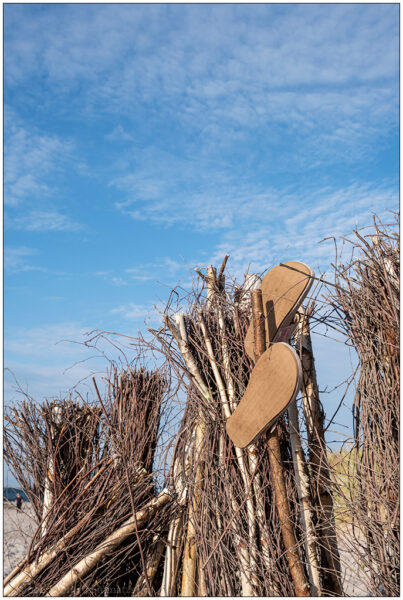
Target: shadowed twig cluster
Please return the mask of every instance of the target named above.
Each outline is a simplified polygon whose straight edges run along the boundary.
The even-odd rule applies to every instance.
[[[400,521],[399,504],[399,392],[399,350],[400,346],[399,331],[400,312],[399,293],[400,263],[399,235],[397,226],[383,226],[374,217],[374,231],[369,235],[356,231],[352,237],[344,242],[351,247],[351,257],[347,260],[340,257],[335,268],[335,282],[337,287],[333,289],[329,301],[334,311],[334,317],[356,351],[359,359],[359,373],[353,409],[354,427],[354,448],[349,454],[350,466],[345,469],[343,485],[339,485],[339,493],[343,495],[352,524],[353,540],[350,548],[359,558],[369,579],[370,588],[373,595],[399,596]]]

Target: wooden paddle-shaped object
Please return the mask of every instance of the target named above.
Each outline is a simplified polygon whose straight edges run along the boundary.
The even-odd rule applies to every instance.
[[[281,342],[272,345],[269,349],[264,352],[257,362],[253,370],[246,390],[238,406],[226,423],[226,429],[229,436],[235,445],[242,448],[246,447],[271,426],[278,417],[296,397],[302,383],[302,372],[300,360],[293,348],[287,344]]]
[[[288,341],[294,329],[292,322],[296,312],[308,293],[313,281],[314,273],[310,267],[301,262],[291,261],[279,265],[270,270],[262,280],[261,287],[265,322],[266,348],[271,343],[278,341]],[[252,360],[256,360],[254,349],[254,330],[251,322],[247,331],[244,343],[246,352]]]

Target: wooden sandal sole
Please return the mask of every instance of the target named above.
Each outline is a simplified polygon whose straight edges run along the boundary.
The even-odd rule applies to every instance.
[[[266,334],[266,347],[277,340],[280,334],[280,330],[290,325],[299,307],[305,298],[312,284],[314,273],[310,267],[301,262],[291,261],[279,265],[270,270],[263,279],[261,285]],[[251,359],[255,362],[254,345],[254,336],[253,323],[250,322],[244,341],[245,351]]]
[[[280,415],[295,398],[301,386],[302,380],[302,371],[300,359],[293,348],[286,343],[280,342],[273,345],[261,355],[253,370],[246,390],[238,406],[226,423],[226,429],[229,436],[235,445],[241,448],[246,447],[271,426]]]

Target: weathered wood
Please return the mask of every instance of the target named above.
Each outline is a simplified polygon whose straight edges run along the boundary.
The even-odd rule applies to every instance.
[[[245,493],[247,494],[246,503],[248,517],[249,539],[249,547],[241,547],[238,541],[237,546],[242,567],[241,574],[241,582],[243,595],[249,596],[254,595],[254,590],[251,581],[254,578],[253,573],[255,569],[256,559],[256,521],[253,501],[248,490],[250,487],[249,476],[246,462],[246,458],[240,447],[235,446],[235,452],[239,468],[245,488]],[[228,395],[215,358],[211,341],[208,334],[206,326],[202,318],[200,316],[200,326],[207,351],[211,367],[214,375],[225,417],[230,419],[231,413]]]
[[[165,547],[164,541],[160,540],[158,542],[158,535],[155,535],[153,542],[157,544],[151,551],[146,564],[146,573],[148,582],[151,587],[156,576]],[[131,595],[133,597],[149,597],[149,593],[145,575],[143,573],[136,583],[136,584]]]
[[[195,449],[197,466],[196,468],[195,487],[193,491],[191,502],[189,503],[187,529],[183,561],[183,565],[181,595],[183,597],[195,596],[197,551],[196,540],[196,522],[200,503],[202,488],[202,467],[200,463],[200,458],[205,429],[205,425],[199,411],[199,420],[196,425],[194,449]]]
[[[43,538],[46,534],[47,530],[47,520],[53,504],[53,485],[55,473],[55,467],[54,460],[55,462],[54,440],[57,434],[58,429],[62,423],[63,415],[63,410],[61,406],[55,405],[51,409],[51,414],[53,421],[50,427],[50,439],[48,440],[51,450],[49,453],[47,471],[45,478],[44,486],[43,507],[41,529],[41,534]]]
[[[310,587],[299,555],[297,542],[292,521],[284,476],[284,468],[282,460],[279,439],[276,428],[274,431],[269,433],[267,442],[269,451],[270,468],[275,496],[276,507],[279,518],[282,536],[289,566],[295,589],[296,596],[301,597],[310,595]]]
[[[163,576],[160,594],[161,597],[175,597],[177,594],[177,581],[176,577],[179,563],[179,548],[183,530],[183,522],[184,516],[182,512],[170,523],[169,528],[166,551]]]

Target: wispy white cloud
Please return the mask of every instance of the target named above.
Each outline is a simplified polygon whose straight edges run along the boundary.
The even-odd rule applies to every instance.
[[[4,166],[5,204],[11,206],[17,206],[35,197],[52,196],[56,190],[48,184],[49,175],[55,172],[70,158],[73,147],[72,141],[63,140],[56,136],[43,134],[34,127],[25,127],[15,112],[6,106],[5,111],[5,162]]]
[[[85,229],[82,225],[73,221],[72,219],[67,216],[55,211],[44,211],[33,211],[23,215],[9,218],[7,222],[7,226],[16,229],[35,232],[66,231],[76,232]]]
[[[136,267],[127,269],[126,272],[128,276],[128,279],[132,279],[131,280],[144,282],[147,281],[152,281],[154,277],[154,275],[148,270],[142,266],[140,267]]]
[[[126,269],[125,272],[130,279],[141,281],[148,281],[160,276],[162,273],[166,276],[171,277],[177,275],[183,266],[183,263],[180,262],[169,257],[165,257],[154,261],[145,263],[139,266]]]
[[[173,281],[183,268],[184,262],[180,262],[169,257],[163,257],[150,262],[144,262],[140,265],[115,272],[111,270],[95,272],[95,275],[103,278],[107,282],[116,286],[125,286],[139,282],[149,282],[161,280],[173,282]]]
[[[121,142],[130,142],[134,141],[134,140],[133,136],[124,129],[122,125],[119,124],[108,134],[105,136],[107,140]]]
[[[119,277],[111,277],[111,279],[110,280],[113,285],[119,286],[123,286],[127,285],[127,283],[123,278]]]
[[[314,131],[322,152],[352,139],[346,131],[354,132],[353,146],[370,148],[371,127],[381,136],[380,122],[385,130],[397,125],[398,113],[398,7],[393,5],[289,5],[285,8],[274,5],[235,6],[231,5],[67,5],[41,12],[35,8],[11,7],[6,10],[6,42],[5,75],[10,87],[31,76],[44,80],[56,99],[75,90],[78,82],[85,81],[85,88],[79,98],[87,110],[108,111],[132,116],[136,104],[147,105],[164,120],[167,115],[193,132],[207,153],[217,144],[231,144],[238,137],[289,133],[305,140]],[[119,124],[111,135],[129,139]]]
[[[105,271],[99,271],[94,274],[98,277],[102,277],[104,281],[115,286],[121,287],[122,286],[126,286],[128,282],[127,281],[127,280],[122,277],[114,275],[113,271],[109,270]]]
[[[283,260],[301,260],[310,264],[313,268],[326,269],[334,259],[334,244],[333,239],[321,242],[326,237],[338,237],[350,234],[354,228],[371,225],[373,215],[377,214],[384,222],[393,222],[393,216],[389,211],[398,209],[398,190],[386,186],[365,184],[367,185],[354,185],[340,189],[322,189],[307,193],[282,195],[279,191],[278,196],[280,208],[272,210],[268,203],[265,210],[257,210],[252,218],[252,210],[247,210],[249,218],[247,227],[234,228],[222,234],[220,243],[216,247],[212,259],[214,263],[220,261],[224,254],[230,254],[232,267],[240,277],[250,264],[253,270],[260,271]]]
[[[89,389],[91,391],[91,381],[87,382],[91,375],[100,371],[98,367],[91,368],[91,361],[87,362],[87,366],[80,364],[69,370],[64,364],[56,365],[47,365],[46,361],[41,363],[22,363],[16,360],[8,361],[4,377],[4,397],[5,405],[12,405],[14,401],[21,400],[21,394],[20,389],[38,401],[42,401],[46,398],[51,399],[59,397],[66,397],[72,391],[74,387],[81,383],[79,387],[84,396]]]
[[[119,315],[125,319],[130,320],[138,321],[140,324],[145,321],[149,324],[152,323],[152,324],[159,323],[161,320],[154,306],[150,305],[138,304],[132,303],[128,303],[110,310],[111,314]]]
[[[36,270],[41,270],[41,267],[30,264],[30,259],[37,254],[37,250],[29,247],[23,246],[14,247],[6,246],[4,249],[4,268],[9,273],[15,273]]]
[[[4,180],[5,222],[6,226],[29,231],[77,231],[82,228],[70,217],[62,213],[59,206],[63,195],[56,180],[63,174],[67,166],[71,167],[74,162],[73,155],[73,142],[54,135],[45,134],[35,127],[24,124],[12,108],[6,106],[5,113],[5,149]]]
[[[75,323],[68,322],[25,328],[13,328],[12,334],[5,332],[4,355],[4,365],[6,369],[5,380],[5,400],[7,404],[18,398],[18,388],[15,379],[23,390],[38,400],[48,397],[57,397],[61,394],[67,394],[71,388],[95,373],[100,372],[104,373],[107,366],[105,358],[98,351],[86,347],[82,344],[88,339],[89,329]]]
[[[249,185],[235,176],[227,165],[216,164],[209,158],[182,158],[154,146],[135,153],[132,164],[125,166],[125,173],[112,179],[109,185],[123,194],[123,198],[116,203],[117,209],[136,220],[141,220],[168,225],[188,223],[201,229],[209,227],[215,228],[232,226],[234,209],[247,200],[250,193]]]
[[[125,194],[125,198],[116,204],[117,208],[134,219],[148,221],[168,226],[192,227],[201,232],[225,232],[224,240],[231,240],[232,236],[239,237],[243,246],[250,232],[262,231],[262,242],[267,246],[274,237],[274,223],[279,222],[278,228],[284,231],[289,243],[299,239],[298,222],[306,220],[309,224],[309,237],[315,236],[315,241],[327,235],[347,233],[354,224],[355,215],[360,220],[364,214],[370,219],[371,211],[378,212],[398,208],[397,186],[391,181],[354,182],[341,187],[335,183],[326,185],[306,178],[303,185],[266,185],[231,169],[224,165],[213,166],[202,160],[197,164],[191,159],[175,159],[166,152],[162,153],[156,150],[154,156],[158,166],[154,168],[146,153],[132,166],[136,173],[116,178],[109,184]]]
[[[76,324],[66,322],[22,329],[17,329],[13,331],[13,335],[5,338],[5,351],[7,355],[11,353],[40,359],[48,357],[50,361],[51,359],[63,357],[71,359],[78,355],[80,357],[88,351],[78,345],[86,340],[89,329]]]

